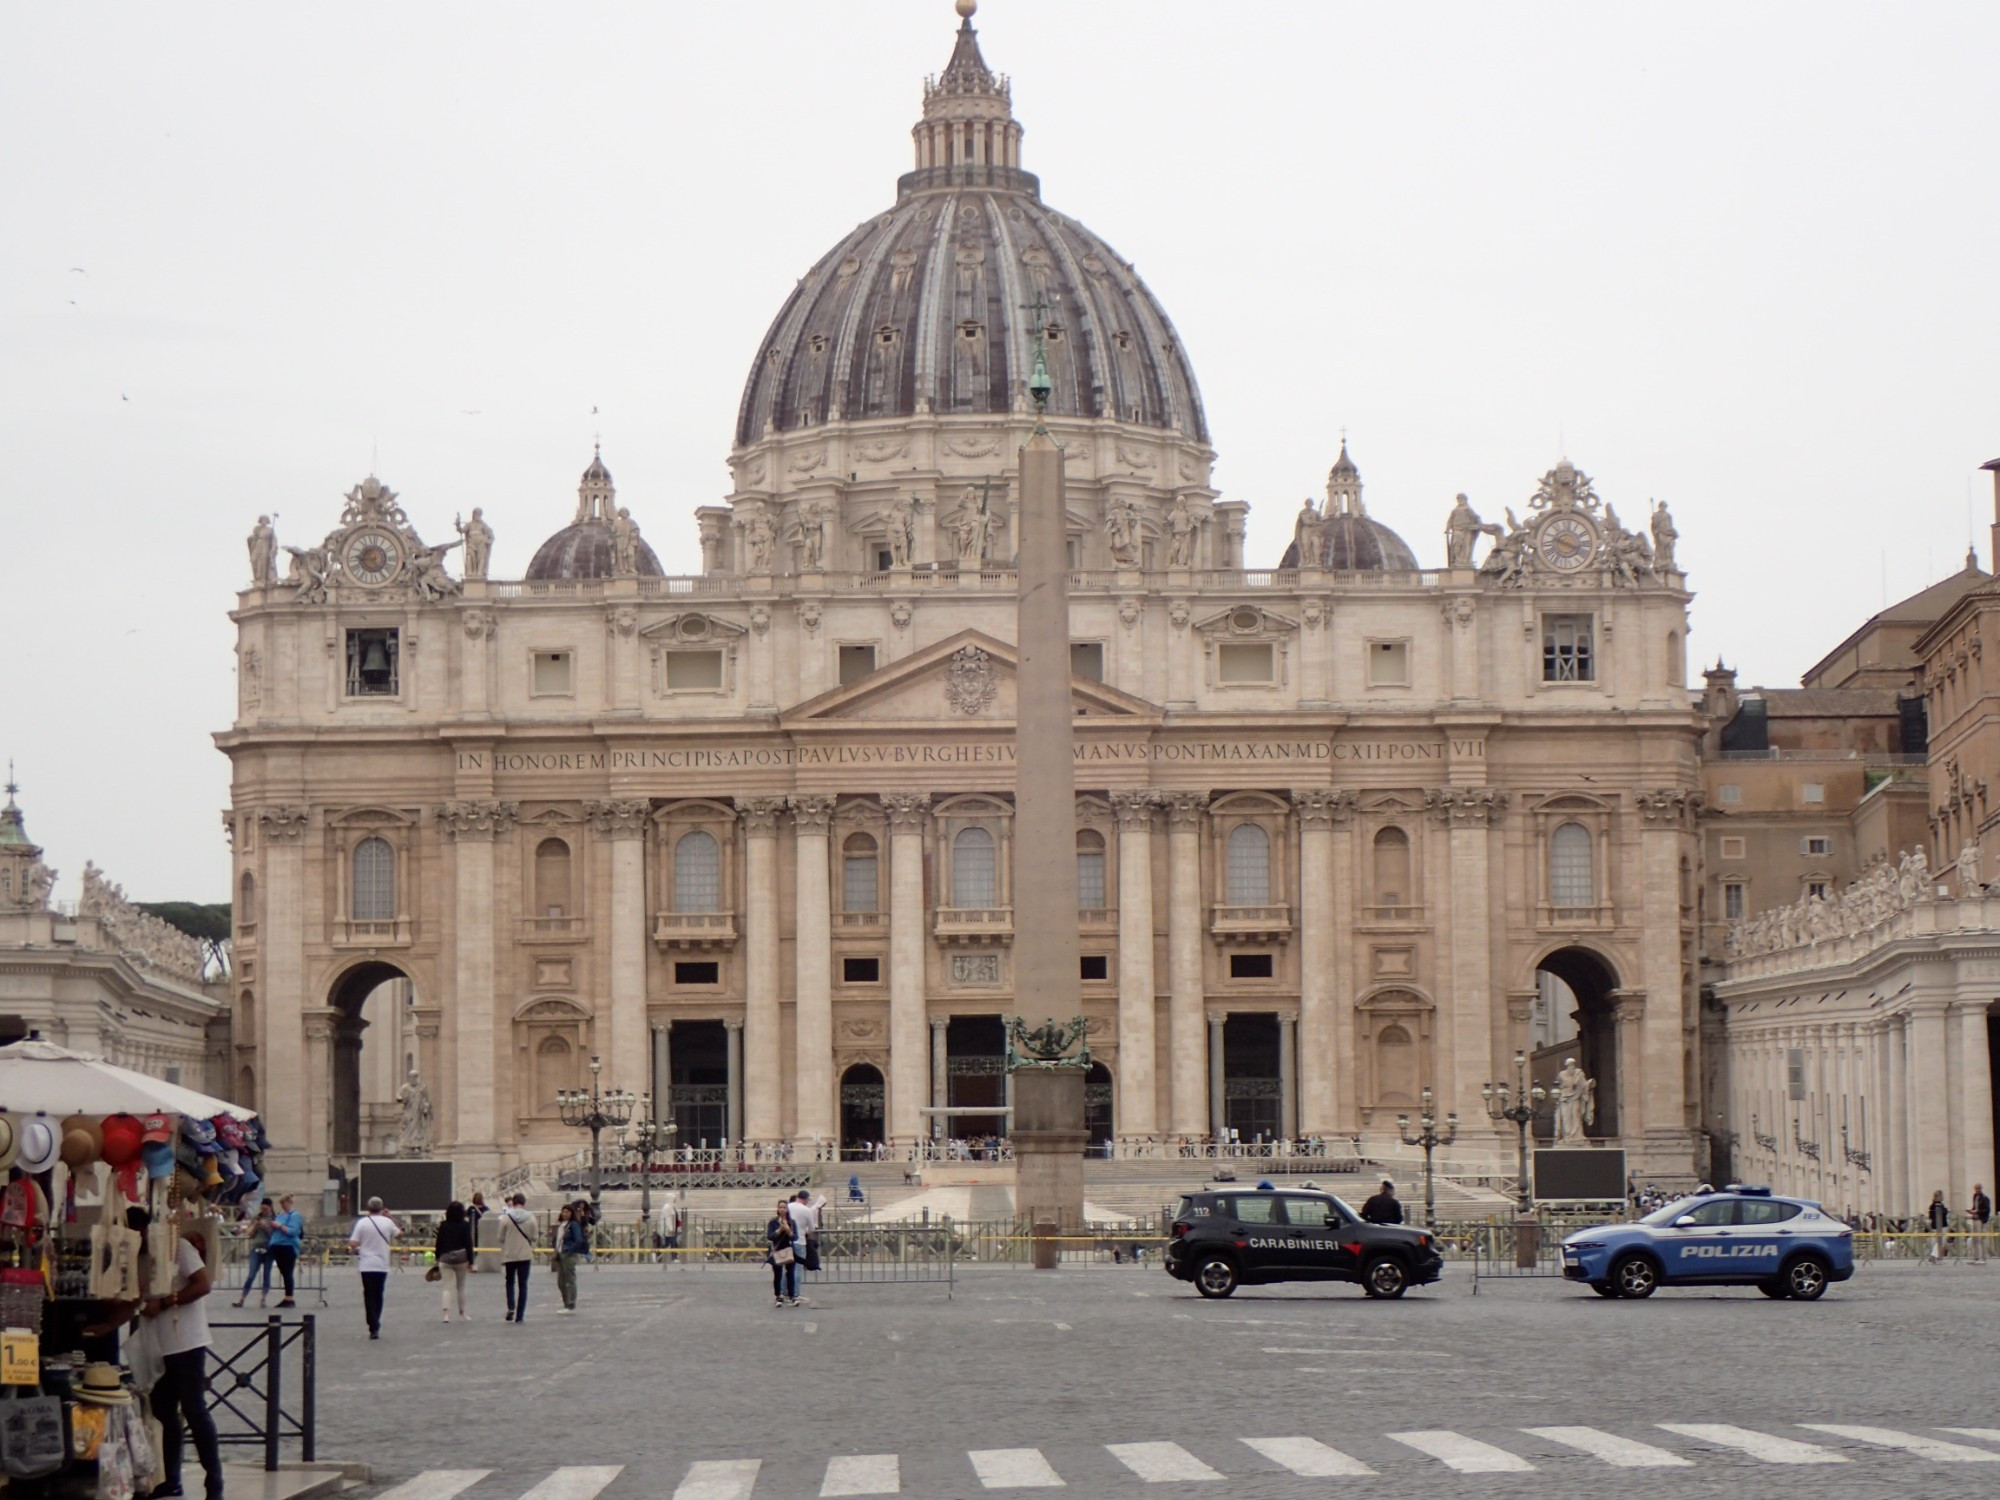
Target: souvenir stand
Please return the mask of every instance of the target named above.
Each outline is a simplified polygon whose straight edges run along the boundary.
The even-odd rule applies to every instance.
[[[0,1263],[0,1474],[14,1494],[130,1500],[151,1486],[159,1441],[143,1397],[153,1378],[144,1338],[124,1339],[119,1307],[171,1292],[176,1238],[190,1239],[217,1272],[219,1215],[258,1189],[265,1138],[253,1111],[37,1040],[0,1048]]]

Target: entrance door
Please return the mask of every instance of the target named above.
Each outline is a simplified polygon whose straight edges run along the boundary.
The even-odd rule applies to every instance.
[[[885,1120],[885,1085],[881,1072],[872,1064],[855,1064],[843,1073],[840,1086],[841,1146],[843,1159],[860,1160],[869,1155],[873,1143],[886,1139]]]

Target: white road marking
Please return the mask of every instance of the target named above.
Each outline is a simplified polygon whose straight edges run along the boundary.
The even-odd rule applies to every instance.
[[[1347,1355],[1383,1357],[1392,1355],[1397,1358],[1454,1358],[1459,1357],[1452,1352],[1400,1349],[1311,1347],[1263,1346],[1261,1353],[1277,1355]]]
[[[1146,1482],[1201,1480],[1220,1480],[1224,1476],[1201,1461],[1181,1446],[1171,1442],[1144,1442],[1106,1445],[1107,1450],[1124,1465]]]
[[[968,1451],[968,1456],[981,1483],[987,1488],[1032,1488],[1063,1487],[1065,1483],[1049,1464],[1038,1449],[1031,1448]]]
[[[1804,1423],[1799,1425],[1809,1430],[1905,1451],[1917,1456],[1941,1462],[2000,1462],[2000,1453],[1882,1427],[1834,1424]]]
[[[1068,1323],[1059,1321],[1054,1324],[1055,1328],[1060,1331],[1072,1331],[1072,1325]]]
[[[720,1461],[699,1461],[691,1465],[687,1475],[674,1492],[673,1500],[749,1500],[761,1465],[760,1459]]]
[[[375,1500],[448,1500],[485,1478],[493,1471],[485,1470],[458,1470],[447,1469],[425,1471],[384,1492]]]
[[[1419,1430],[1386,1434],[1390,1439],[1437,1458],[1455,1471],[1473,1473],[1522,1472],[1533,1471],[1535,1466],[1526,1460],[1493,1445],[1447,1430]]]
[[[877,1455],[844,1455],[829,1459],[819,1495],[823,1497],[845,1497],[898,1494],[900,1487],[899,1457],[894,1454]]]
[[[1727,1424],[1658,1423],[1662,1429],[1721,1447],[1734,1449],[1766,1462],[1785,1464],[1825,1464],[1846,1462],[1843,1456],[1823,1447]]]
[[[558,1468],[527,1492],[521,1500],[591,1500],[612,1483],[622,1471],[623,1466],[609,1465],[605,1466],[575,1466]]]
[[[1240,1439],[1244,1444],[1271,1461],[1302,1477],[1368,1476],[1376,1471],[1357,1460],[1310,1437],[1280,1437],[1257,1439]]]
[[[1631,1468],[1692,1466],[1692,1461],[1655,1446],[1584,1426],[1551,1426],[1522,1429],[1527,1433],[1582,1451],[1618,1467]]]

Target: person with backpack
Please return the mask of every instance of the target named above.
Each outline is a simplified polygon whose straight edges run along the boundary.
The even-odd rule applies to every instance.
[[[1988,1258],[1986,1239],[1992,1214],[1992,1200],[1985,1194],[1982,1183],[1974,1183],[1969,1208],[1971,1236],[1969,1240],[1968,1263],[1985,1264]]]
[[[516,1193],[499,1212],[501,1257],[506,1280],[506,1314],[502,1321],[523,1322],[528,1298],[528,1283],[533,1261],[535,1220],[525,1207],[525,1195]]]

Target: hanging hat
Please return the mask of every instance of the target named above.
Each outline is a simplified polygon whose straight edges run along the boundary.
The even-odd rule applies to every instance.
[[[173,1173],[177,1199],[183,1203],[193,1201],[201,1197],[202,1189],[200,1180],[184,1167],[176,1167]]]
[[[53,1126],[44,1115],[26,1116],[19,1125],[20,1146],[17,1164],[24,1172],[34,1174],[47,1170],[59,1156],[59,1141]]]
[[[170,1144],[162,1141],[149,1140],[140,1148],[147,1175],[151,1179],[165,1179],[172,1175],[176,1159],[174,1147]]]
[[[204,1156],[204,1170],[202,1182],[204,1189],[212,1189],[221,1186],[223,1181],[216,1155],[210,1154]]]
[[[145,1133],[143,1123],[135,1116],[128,1114],[114,1114],[103,1120],[101,1152],[102,1158],[111,1167],[122,1167],[139,1158]]]
[[[213,1120],[221,1145],[226,1148],[240,1150],[246,1147],[247,1139],[241,1122],[227,1115],[219,1115]]]
[[[18,1154],[19,1142],[12,1118],[0,1112],[0,1172],[4,1172],[13,1165]]]
[[[175,1139],[176,1129],[173,1117],[167,1114],[155,1113],[142,1117],[143,1142],[171,1142]]]
[[[131,1399],[130,1392],[123,1386],[118,1366],[106,1363],[97,1363],[86,1366],[80,1381],[72,1386],[72,1395],[78,1400],[101,1405],[128,1405]]]
[[[60,1150],[63,1161],[75,1171],[100,1159],[102,1147],[102,1124],[96,1116],[73,1115],[63,1120]]]
[[[217,1139],[215,1127],[210,1121],[189,1116],[182,1120],[182,1131],[186,1138],[199,1150],[214,1146]]]

